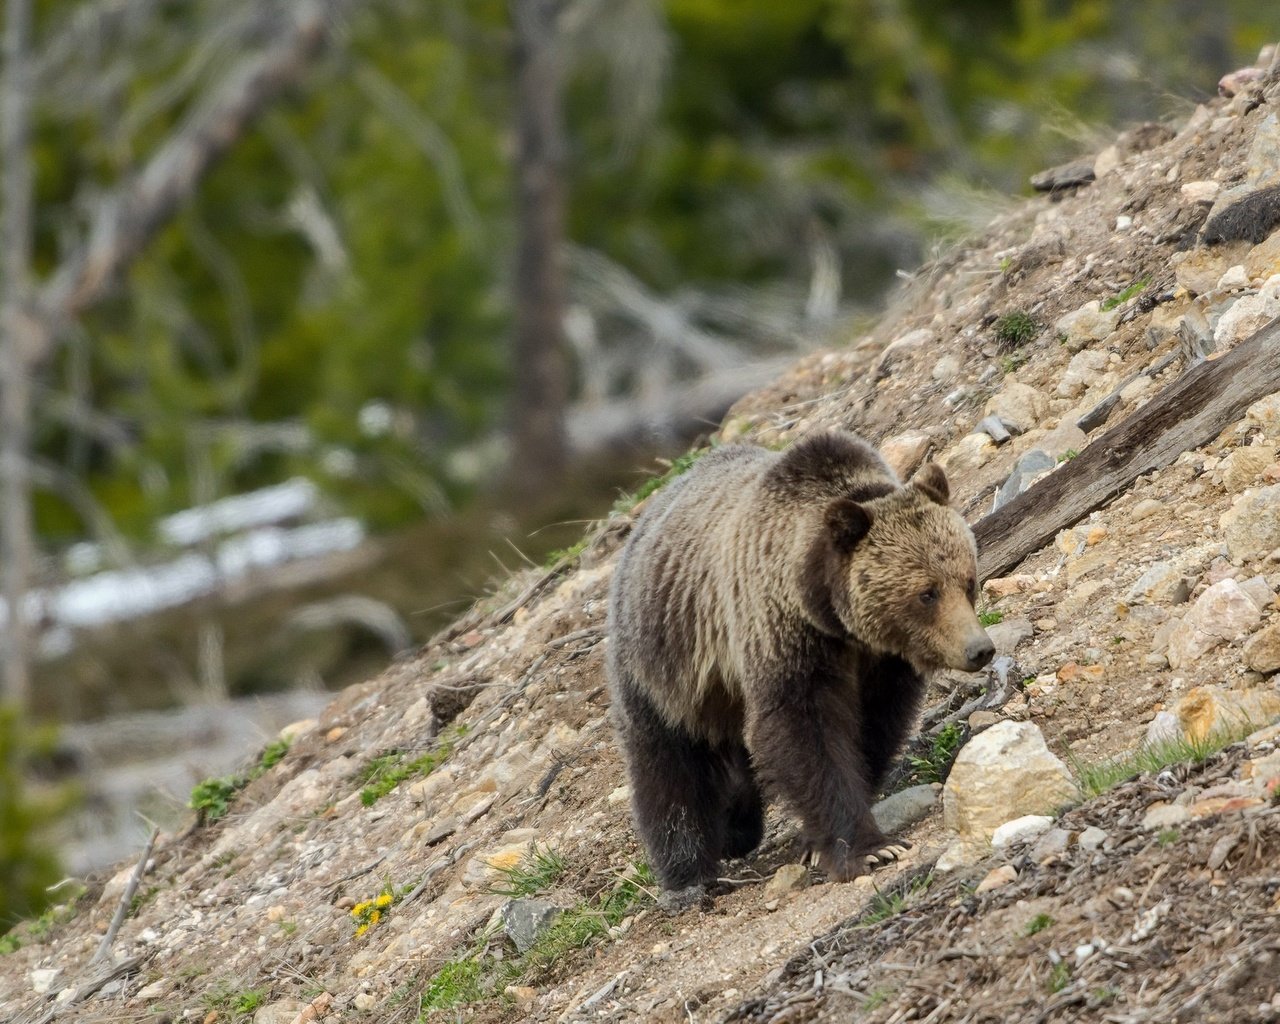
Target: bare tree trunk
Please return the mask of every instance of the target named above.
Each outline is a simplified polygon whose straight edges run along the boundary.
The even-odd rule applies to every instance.
[[[32,81],[30,76],[31,0],[6,0],[2,74],[0,78],[3,174],[0,214],[0,503],[0,561],[7,614],[3,651],[3,694],[22,713],[29,700],[29,637],[23,606],[29,583],[34,546],[30,497],[30,462],[31,360],[45,344],[40,322],[32,315],[33,173],[29,144]]]
[[[510,484],[519,490],[538,489],[563,474],[567,460],[565,413],[568,397],[568,367],[562,327],[565,306],[564,241],[565,228],[564,133],[562,119],[562,68],[555,40],[561,0],[511,0],[510,9],[515,33],[517,246],[515,277],[515,325],[510,426],[512,442]]]

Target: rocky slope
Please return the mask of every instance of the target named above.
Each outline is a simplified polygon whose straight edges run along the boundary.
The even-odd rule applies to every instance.
[[[731,865],[711,906],[670,919],[657,911],[628,820],[626,789],[608,723],[602,664],[606,585],[630,515],[602,524],[575,558],[514,580],[415,656],[345,693],[242,776],[206,793],[206,818],[230,801],[226,815],[160,839],[107,958],[90,962],[127,887],[130,865],[0,943],[0,1019],[105,1021],[722,1020],[976,1020],[1245,1021],[1280,1017],[1279,737],[1269,721],[1280,714],[1280,395],[1270,396],[1204,446],[1151,474],[983,590],[1000,656],[988,677],[941,677],[902,789],[879,813],[916,844],[904,862],[848,885],[829,884],[804,866],[793,820],[773,807],[764,848]],[[1128,131],[1094,160],[1057,172],[1058,191],[1021,204],[970,244],[922,269],[874,333],[807,360],[733,409],[719,436],[780,444],[827,425],[848,426],[881,444],[904,473],[931,453],[949,467],[958,504],[972,520],[1091,442],[1196,362],[1229,349],[1280,311],[1279,79],[1258,71],[1181,124]]]

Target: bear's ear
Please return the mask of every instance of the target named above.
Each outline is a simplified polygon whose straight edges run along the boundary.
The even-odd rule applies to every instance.
[[[825,518],[827,527],[834,544],[839,552],[848,553],[864,537],[871,527],[872,515],[865,507],[852,500],[841,498],[831,502],[826,509]]]
[[[912,478],[909,486],[918,490],[928,498],[938,504],[945,506],[949,504],[950,496],[949,484],[944,471],[936,462],[927,462]]]

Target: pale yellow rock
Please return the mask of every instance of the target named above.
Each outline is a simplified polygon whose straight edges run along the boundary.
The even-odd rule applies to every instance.
[[[932,443],[932,439],[929,434],[918,430],[910,430],[885,439],[879,446],[881,454],[900,479],[907,479],[922,463]]]
[[[773,894],[788,892],[802,887],[808,884],[808,869],[802,864],[785,864],[778,868],[765,886],[764,893]]]
[[[1253,445],[1236,449],[1226,457],[1220,467],[1226,487],[1232,491],[1241,491],[1257,482],[1262,473],[1276,460],[1277,448],[1273,445]]]
[[[1017,870],[1011,865],[1006,864],[996,868],[988,873],[975,889],[975,894],[981,894],[1007,885],[1017,880]]]
[[[1177,704],[1173,710],[1185,735],[1194,742],[1213,735],[1242,732],[1249,728],[1267,725],[1280,716],[1280,693],[1264,687],[1245,690],[1227,690],[1219,686],[1211,684],[1191,689]]]
[[[997,452],[997,446],[990,436],[984,433],[975,433],[964,436],[939,459],[947,473],[959,474],[980,468],[988,462]]]
[[[1071,774],[1061,760],[1049,751],[1038,728],[1030,722],[1003,721],[972,738],[961,750],[943,791],[944,823],[963,840],[987,843],[995,829],[1012,818],[1022,815],[1051,813],[1075,794],[1075,786]]]

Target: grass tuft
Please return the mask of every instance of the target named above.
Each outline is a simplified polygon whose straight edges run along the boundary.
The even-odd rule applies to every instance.
[[[859,919],[855,927],[865,927],[879,923],[895,916],[907,907],[914,898],[926,891],[933,881],[933,871],[919,873],[885,890],[878,890],[870,902],[867,909]]]
[[[1182,736],[1152,744],[1145,744],[1130,754],[1089,764],[1076,762],[1073,767],[1082,800],[1087,800],[1105,793],[1120,783],[1145,773],[1155,774],[1172,764],[1189,763],[1195,765],[1202,763],[1214,754],[1256,730],[1257,724],[1243,721],[1233,727],[1217,730],[1197,740]]]
[[[1004,615],[1004,611],[992,609],[978,613],[979,623],[985,628],[1003,621]]]
[[[1116,295],[1104,300],[1100,305],[1101,311],[1110,311],[1129,299],[1140,293],[1148,287],[1151,282],[1148,276],[1135,281]]]
[[[501,879],[489,886],[487,891],[494,894],[517,898],[538,894],[549,889],[560,879],[566,868],[566,862],[559,853],[547,847],[539,848],[535,845],[527,856],[513,866],[500,869]]]
[[[394,751],[371,759],[361,772],[361,802],[363,806],[370,807],[393,790],[403,781],[411,777],[428,775],[447,759],[457,742],[466,732],[466,726],[459,725],[439,737],[435,746],[419,757],[406,761],[404,752]]]
[[[225,816],[235,795],[250,783],[263,775],[282,760],[290,747],[291,739],[279,739],[270,743],[263,749],[257,762],[246,771],[226,776],[205,779],[193,788],[188,805],[198,813],[198,824],[202,826]]]
[[[1026,928],[1026,936],[1032,936],[1049,927],[1054,923],[1053,917],[1046,913],[1040,913],[1030,920]]]
[[[663,473],[645,480],[634,492],[620,496],[612,507],[615,513],[628,513],[638,504],[669,482],[682,475],[703,455],[712,450],[709,446],[691,450],[671,461],[667,470]]]
[[[909,761],[912,768],[912,777],[920,784],[925,784],[942,781],[944,774],[952,762],[963,737],[963,732],[959,724],[953,722],[946,726],[935,736],[928,752],[922,756],[910,756]]]
[[[1034,339],[1042,327],[1032,315],[1020,309],[1008,312],[997,319],[994,326],[995,337],[1000,345],[1006,349],[1018,348]]]

